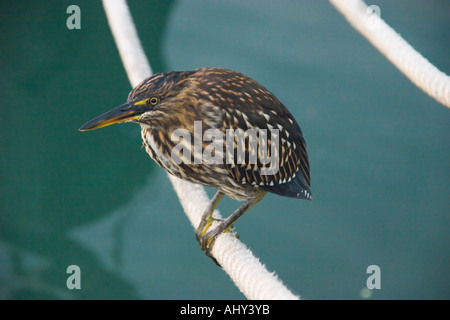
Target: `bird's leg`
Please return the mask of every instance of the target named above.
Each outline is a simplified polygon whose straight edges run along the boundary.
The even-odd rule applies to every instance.
[[[224,193],[217,191],[211,201],[210,201],[201,218],[201,221],[199,225],[196,230],[196,237],[199,242],[200,242],[200,240],[214,221],[216,221],[217,220],[212,217],[214,211],[217,207],[220,201],[223,197]]]
[[[220,222],[220,224],[212,230],[207,232],[203,234],[199,237],[199,241],[202,249],[206,255],[214,259],[211,254],[212,248],[217,237],[224,232],[227,232],[232,226],[234,222],[257,203],[265,196],[266,192],[262,191],[252,198],[247,200],[236,210],[228,217]]]

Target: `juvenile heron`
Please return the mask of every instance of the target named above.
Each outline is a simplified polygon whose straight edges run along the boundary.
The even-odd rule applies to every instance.
[[[121,122],[132,122],[140,124],[143,143],[146,151],[157,164],[174,176],[190,182],[214,187],[218,190],[203,213],[201,222],[195,233],[202,249],[209,257],[214,242],[218,235],[229,230],[235,221],[264,197],[267,191],[283,196],[301,199],[312,199],[310,188],[310,172],[306,145],[299,125],[284,105],[268,90],[251,78],[241,73],[221,68],[202,68],[192,71],[172,71],[156,74],[147,78],[131,91],[125,104],[97,117],[83,125],[79,130],[84,131],[95,129]],[[244,202],[240,207],[211,230],[211,226],[215,219],[211,216],[224,195]]]

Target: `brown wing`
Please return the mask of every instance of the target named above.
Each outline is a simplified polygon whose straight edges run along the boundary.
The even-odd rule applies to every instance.
[[[289,111],[272,93],[255,81],[247,76],[230,70],[214,68],[204,68],[196,71],[201,75],[198,85],[199,98],[209,102],[205,107],[206,121],[210,121],[214,127],[221,128],[224,138],[224,148],[226,155],[225,167],[234,180],[243,184],[249,184],[283,196],[300,198],[311,199],[310,184],[310,172],[306,146],[301,129]]]

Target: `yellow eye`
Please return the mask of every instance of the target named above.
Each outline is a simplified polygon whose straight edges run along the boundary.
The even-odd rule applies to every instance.
[[[155,105],[159,102],[159,99],[155,97],[151,97],[153,98],[149,98],[148,101],[149,104],[154,106]]]

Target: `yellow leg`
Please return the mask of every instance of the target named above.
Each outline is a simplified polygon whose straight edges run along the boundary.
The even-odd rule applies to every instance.
[[[220,223],[217,227],[210,231],[208,229],[212,222],[208,226],[208,228],[203,228],[201,234],[198,234],[198,228],[197,231],[197,239],[199,240],[201,247],[205,254],[213,259],[217,263],[211,254],[212,248],[217,237],[224,232],[227,232],[238,219],[246,212],[250,209],[257,203],[265,196],[266,192],[262,191],[254,197],[246,201],[235,211],[228,217],[220,222]]]
[[[200,240],[209,228],[214,221],[216,221],[217,220],[212,217],[214,211],[217,207],[224,195],[225,194],[219,191],[214,195],[214,196],[205,210],[202,216],[201,221],[199,225],[196,230],[196,237],[199,242],[200,242]]]

